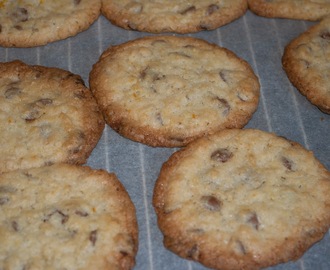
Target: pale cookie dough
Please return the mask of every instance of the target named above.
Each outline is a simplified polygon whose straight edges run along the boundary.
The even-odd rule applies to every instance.
[[[292,41],[286,46],[282,59],[283,67],[286,72],[288,77],[293,84],[302,94],[306,96],[309,101],[325,113],[330,114],[330,17],[321,21],[319,24],[315,25]]]
[[[158,225],[164,236],[164,245],[179,256],[199,262],[213,269],[225,270],[258,269],[297,259],[312,245],[323,237],[330,227],[330,172],[308,151],[296,143],[263,131],[246,129],[223,130],[216,134],[196,140],[181,150],[172,155],[162,168],[154,190],[153,204],[158,218]]]
[[[87,167],[59,164],[55,165],[0,174],[0,269],[9,270],[51,269],[56,270],[70,269],[89,270],[93,269],[106,270],[124,270],[133,269],[138,242],[138,232],[134,205],[126,191],[115,175],[99,170],[93,170]]]
[[[181,0],[177,1],[167,0],[102,0],[102,13],[114,24],[127,29],[157,33],[164,32],[169,32],[184,33],[195,32],[205,30],[211,30],[227,24],[243,15],[247,9],[247,0],[206,0],[202,1],[196,0]]]
[[[295,19],[315,21],[323,18],[326,16],[330,15],[330,0],[248,0],[249,9],[258,15],[266,17],[275,18],[280,18]]]
[[[259,81],[249,64],[226,49],[199,39],[184,37],[162,36],[152,36],[138,39],[107,49],[93,67],[90,76],[90,87],[103,113],[108,124],[119,133],[128,138],[151,146],[170,147],[184,146],[189,142],[197,138],[224,128],[241,128],[248,122],[257,108],[259,97]]]
[[[25,1],[21,0],[17,1],[11,0],[0,0],[0,46],[9,47],[30,47],[44,45],[51,42],[67,38],[85,30],[100,16],[101,0],[33,0]]]
[[[6,63],[0,63],[0,172],[23,168],[27,168],[62,162],[77,164],[84,164],[101,136],[105,124],[96,102],[90,91],[85,85],[81,77],[61,69],[38,66],[30,66],[18,61]]]

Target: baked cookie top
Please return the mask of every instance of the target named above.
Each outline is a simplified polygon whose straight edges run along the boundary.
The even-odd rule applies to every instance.
[[[186,33],[204,30],[212,30],[228,23],[242,16],[247,11],[247,0],[203,0],[205,1],[193,0],[188,1],[186,0],[175,1],[167,0],[139,0],[135,1],[129,0],[102,0],[102,12],[113,24],[127,29],[157,33],[166,32]]]
[[[0,269],[83,269],[132,269],[135,263],[135,256],[137,251],[138,235],[135,208],[126,191],[114,174],[99,170],[93,170],[87,167],[59,164],[55,165],[0,174]]]
[[[228,50],[202,40],[188,37],[160,36],[152,36],[135,40],[107,49],[93,67],[90,76],[90,85],[108,124],[115,130],[127,138],[153,146],[174,147],[182,146],[196,138],[220,129],[229,128],[241,128],[246,124],[257,108],[259,96],[259,82],[248,63],[238,57]]]
[[[322,238],[330,226],[330,172],[308,151],[296,143],[263,131],[246,129],[223,130],[216,134],[196,140],[181,150],[173,154],[163,166],[155,186],[153,202],[158,218],[158,224],[164,235],[164,243],[167,248],[184,258],[195,260],[209,267],[217,269],[257,269],[296,259],[314,243]]]
[[[90,91],[85,85],[81,77],[61,69],[38,66],[30,66],[18,61],[6,63],[0,63],[0,141],[0,172],[24,168],[35,167],[60,162],[79,164],[85,163],[88,157],[98,141],[104,128],[104,120]]]
[[[286,46],[282,59],[283,66],[290,80],[293,84],[302,94],[306,96],[309,101],[325,113],[330,114],[330,31],[330,18],[328,18],[315,25],[292,41]]]
[[[97,19],[100,14],[101,4],[101,0],[55,0],[32,0],[26,1],[0,0],[0,46],[9,47],[30,47],[42,45],[72,36],[86,29]]]
[[[319,20],[330,14],[330,0],[267,0],[248,0],[249,9],[258,15],[261,16],[273,18],[280,18],[297,19],[314,21]]]

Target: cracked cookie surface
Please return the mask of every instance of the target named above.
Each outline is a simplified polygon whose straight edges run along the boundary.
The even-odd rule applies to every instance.
[[[183,258],[195,260],[213,269],[257,269],[299,258],[310,246],[322,238],[330,227],[330,172],[308,151],[296,143],[263,131],[246,129],[234,129],[221,131],[213,135],[196,140],[181,150],[173,154],[161,169],[154,191],[153,203],[158,219],[158,225],[164,236],[164,244],[167,248]]]
[[[257,108],[259,96],[259,81],[249,64],[226,49],[199,39],[186,37],[154,36],[135,40],[116,46],[111,47],[104,52],[90,73],[90,87],[103,113],[108,124],[115,130],[127,138],[153,146],[174,147],[185,145],[196,138],[223,128],[241,128],[248,122]]]
[[[206,0],[202,1],[194,0],[189,1],[183,0],[178,1],[164,0],[139,0],[135,1],[129,0],[102,0],[102,13],[114,24],[127,29],[158,33],[169,32],[184,33],[195,32],[205,30],[212,30],[228,23],[242,16],[247,10],[247,0]]]
[[[330,15],[330,0],[289,0],[291,1],[283,0],[248,0],[249,9],[258,15],[261,16],[273,18],[280,18],[295,19],[315,21],[323,18]]]
[[[88,157],[98,142],[104,128],[104,119],[90,91],[85,85],[81,77],[61,69],[38,66],[30,66],[18,61],[0,63],[0,135],[0,172],[23,168],[27,168],[62,162],[81,164],[85,163]]]
[[[330,18],[327,18],[316,24],[293,40],[286,46],[282,59],[283,67],[288,77],[292,83],[310,102],[318,107],[322,111],[330,115],[330,33]]]
[[[135,257],[137,250],[138,233],[134,206],[124,188],[115,175],[101,170],[93,170],[88,167],[60,164],[25,170],[19,170],[0,175],[0,269],[8,270],[23,269],[112,269],[125,270],[132,269],[135,263]]]
[[[30,47],[44,45],[51,42],[67,38],[87,29],[100,15],[101,4],[101,0],[59,0],[55,1],[51,0],[34,0],[24,1],[0,0],[0,45],[6,47]]]

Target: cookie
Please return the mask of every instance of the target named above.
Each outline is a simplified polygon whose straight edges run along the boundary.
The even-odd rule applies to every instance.
[[[297,259],[312,245],[323,237],[330,225],[330,172],[308,151],[298,144],[264,131],[249,129],[230,129],[199,139],[172,155],[162,168],[154,190],[153,204],[158,218],[158,225],[164,236],[164,245],[171,251],[184,258],[197,261],[211,268],[224,270],[243,269],[257,269]]]
[[[162,1],[155,1],[141,0],[137,1],[127,0],[102,0],[102,7],[101,12],[106,17],[114,24],[126,29],[134,30],[157,33],[171,32],[182,33],[187,33],[196,32],[204,30],[212,30],[229,23],[245,14],[247,8],[247,0],[208,0],[200,1],[196,0],[188,1],[183,0],[177,1],[166,0]]]
[[[90,87],[105,117],[107,123],[116,131],[129,139],[152,146],[167,147],[180,147],[201,136],[226,128],[241,128],[248,122],[257,108],[259,96],[259,84],[258,79],[248,63],[238,57],[229,50],[196,38],[167,36],[153,36],[138,39],[122,44],[108,48],[101,56],[98,62],[94,65],[90,74]]]
[[[134,205],[126,191],[115,175],[101,170],[93,170],[87,167],[64,164],[54,165],[5,173],[0,175],[0,269],[119,269],[130,269],[134,266],[138,240],[138,231]]]
[[[289,0],[291,1],[284,0],[248,0],[249,9],[257,15],[272,18],[281,18],[294,19],[316,21],[321,19],[330,14],[330,0]]]
[[[101,0],[59,0],[55,1],[51,0],[36,0],[24,1],[2,0],[0,3],[0,46],[9,47],[30,47],[44,45],[51,42],[64,39],[75,35],[87,29],[100,15],[101,4]]]
[[[292,83],[312,104],[316,105],[319,109],[325,113],[330,114],[330,68],[329,64],[330,60],[330,18],[327,18],[312,27],[293,40],[286,46],[282,59],[282,65],[289,79]]]
[[[61,162],[80,164],[85,163],[88,157],[100,138],[105,125],[103,117],[90,91],[85,85],[81,77],[61,69],[38,66],[31,66],[19,61],[0,63],[0,141],[0,173],[5,171],[35,167]]]

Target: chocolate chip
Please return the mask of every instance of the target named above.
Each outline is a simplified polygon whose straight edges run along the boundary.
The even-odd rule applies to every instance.
[[[86,135],[83,131],[79,130],[78,133],[78,135],[79,139],[84,140],[85,140],[86,136]]]
[[[226,69],[222,69],[221,71],[220,69],[219,75],[221,80],[227,84],[230,84],[232,82],[233,78],[233,76],[236,76],[233,73],[233,71]]]
[[[76,146],[78,147],[75,147],[71,149],[70,148],[68,152],[71,154],[69,155],[73,155],[76,154],[80,152],[82,147],[80,146]]]
[[[169,140],[173,142],[174,144],[179,143],[177,144],[182,144],[184,142],[183,138],[175,137],[169,137]]]
[[[12,221],[11,226],[12,224],[12,229],[13,227],[14,231],[18,232],[19,231],[19,227],[17,222],[16,221]]]
[[[13,193],[17,191],[18,190],[14,187],[10,186],[0,186],[0,193]]]
[[[206,195],[208,196],[202,196],[201,200],[205,208],[211,211],[219,211],[221,209],[222,203],[219,199],[214,196],[210,195]]]
[[[222,148],[215,151],[211,154],[211,159],[217,162],[225,163],[226,162],[232,158],[233,154],[233,153],[226,148]]]
[[[193,229],[189,229],[188,232],[191,233],[197,234],[201,234],[205,233],[205,230],[200,228],[195,228]]]
[[[61,224],[65,224],[68,220],[69,219],[69,215],[64,214],[61,210],[56,210],[54,211],[46,216],[47,217],[43,219],[43,223],[44,222],[50,221],[48,220],[53,216],[57,214],[60,216],[61,220]]]
[[[152,78],[152,80],[153,82],[161,80],[166,78],[166,75],[162,74],[154,74]]]
[[[58,211],[56,212],[60,214],[62,218],[61,223],[63,224],[67,222],[69,218],[69,216],[64,214],[64,213],[58,210],[56,210]]]
[[[32,178],[32,174],[28,172],[22,172],[24,173],[22,174],[28,178]]]
[[[79,5],[81,1],[82,0],[73,0],[74,5]]]
[[[178,13],[182,14],[180,15],[185,15],[189,13],[194,12],[196,11],[196,7],[195,6],[191,6],[189,7],[184,10]]]
[[[209,16],[211,15],[219,9],[219,6],[215,4],[212,4],[208,6],[206,14]]]
[[[11,186],[0,186],[0,206],[7,204],[10,200],[10,198],[5,194],[1,195],[1,193],[14,193],[18,190],[17,189]]]
[[[23,8],[17,8],[15,12],[11,13],[13,14],[11,15],[17,19],[17,21],[24,22],[28,20],[28,13],[27,9]]]
[[[84,81],[81,77],[75,76],[76,77],[75,80],[75,84],[77,85],[81,85],[85,86],[85,82]]]
[[[44,164],[46,166],[50,166],[54,164],[54,162],[52,161],[45,161]]]
[[[139,74],[140,79],[144,80],[146,78],[148,70],[149,70],[149,67],[148,66],[146,67],[141,71],[140,72],[140,76]]]
[[[0,23],[0,34],[2,31],[2,25]]]
[[[240,240],[236,240],[235,245],[236,243],[235,249],[236,247],[236,251],[244,255],[246,254],[246,249],[242,242]]]
[[[35,106],[36,105],[40,107],[49,105],[53,104],[53,100],[48,98],[43,98],[45,99],[40,99],[35,102]]]
[[[67,80],[71,81],[74,80],[74,82],[76,85],[80,85],[85,86],[85,82],[84,81],[80,76],[70,73],[64,77],[63,76],[63,80]]]
[[[0,197],[0,206],[7,204],[10,200],[8,197]]]
[[[27,122],[31,122],[36,120],[37,119],[41,117],[42,113],[39,109],[35,108],[31,108],[31,109],[22,115],[22,119],[23,119]]]
[[[285,157],[282,157],[281,159],[282,163],[286,169],[287,168],[289,171],[293,171],[293,167],[294,165],[293,161],[292,161]]]
[[[259,230],[260,223],[257,215],[255,212],[250,213],[247,217],[247,218],[246,222],[250,225],[256,230]]]
[[[31,122],[34,121],[42,116],[44,113],[42,109],[43,107],[48,106],[53,104],[53,100],[48,98],[44,98],[42,99],[36,100],[36,101],[27,105],[27,109],[23,114],[21,117],[23,119],[27,122]]]
[[[89,214],[87,212],[79,210],[75,211],[75,214],[82,217],[87,217]]]
[[[74,97],[79,99],[82,100],[86,98],[86,94],[85,91],[81,90],[80,91],[74,92]]]
[[[28,20],[28,13],[27,9],[23,8],[19,8],[19,11],[18,11],[20,15],[21,21],[24,22]]]
[[[156,115],[156,119],[158,123],[159,123],[163,126],[164,125],[163,120],[161,114],[162,113],[157,113]]]
[[[199,250],[197,245],[196,244],[190,248],[187,252],[187,257],[193,259],[197,260],[199,256]]]
[[[195,48],[195,46],[190,44],[183,46],[184,48],[193,49]]]
[[[94,247],[97,240],[97,230],[94,230],[90,232],[89,237],[89,241],[91,241],[91,242]]]
[[[17,86],[19,85],[15,82],[13,83],[11,83],[7,85],[4,95],[6,99],[11,99],[16,96],[20,94],[23,91]]]
[[[224,116],[228,115],[229,112],[231,108],[227,100],[222,98],[217,97],[216,99],[217,99],[219,103],[221,108],[223,108],[223,114]]]
[[[85,143],[86,136],[84,132],[79,130],[76,130],[73,134],[73,135],[77,140],[76,144],[71,146],[72,147],[68,148],[68,152],[70,156],[78,153],[82,150],[83,146]]]
[[[224,81],[226,83],[228,83],[227,74],[228,73],[224,70],[221,70],[219,73],[219,75],[223,82]]]
[[[15,25],[14,28],[20,31],[23,30],[22,26],[18,25]]]
[[[70,80],[75,77],[78,76],[72,73],[69,72],[64,74],[63,75],[61,78],[63,80]]]
[[[192,58],[192,57],[182,52],[172,52],[168,54],[170,55],[174,55],[181,56],[187,58]]]
[[[121,255],[124,257],[128,256],[130,254],[126,251],[122,250],[120,250]]]
[[[199,26],[200,29],[203,30],[210,30],[212,28],[209,24],[203,23],[202,22]]]
[[[136,24],[132,22],[128,22],[127,27],[132,30],[137,30],[137,25]]]
[[[320,37],[323,39],[328,40],[330,40],[330,32],[328,31],[326,32],[321,33]]]

